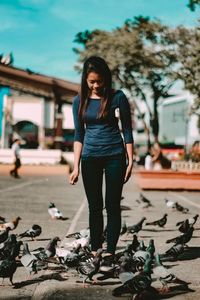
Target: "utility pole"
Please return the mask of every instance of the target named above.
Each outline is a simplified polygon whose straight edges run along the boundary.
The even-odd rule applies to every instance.
[[[56,105],[55,118],[55,127],[54,144],[54,148],[57,149],[61,149],[62,151],[63,145],[63,129],[62,125],[63,121],[62,106],[63,103],[62,102],[60,94],[55,80],[53,82],[53,86],[52,88]]]

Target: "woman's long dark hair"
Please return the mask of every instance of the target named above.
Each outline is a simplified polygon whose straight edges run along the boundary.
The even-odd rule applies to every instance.
[[[107,114],[111,98],[112,90],[112,79],[111,72],[105,60],[100,57],[94,56],[90,56],[85,62],[83,66],[81,85],[80,100],[79,112],[79,116],[82,120],[83,119],[88,104],[88,100],[90,93],[90,91],[88,87],[87,80],[88,74],[92,72],[99,74],[101,76],[104,83],[103,91],[102,92],[100,108],[98,116],[99,119],[106,116]]]

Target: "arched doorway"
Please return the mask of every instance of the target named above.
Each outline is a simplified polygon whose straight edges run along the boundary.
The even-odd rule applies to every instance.
[[[17,133],[25,142],[25,144],[20,146],[23,148],[30,149],[37,149],[39,144],[38,141],[38,126],[33,123],[29,121],[27,121],[23,120],[25,121],[20,121],[13,126],[13,131]]]

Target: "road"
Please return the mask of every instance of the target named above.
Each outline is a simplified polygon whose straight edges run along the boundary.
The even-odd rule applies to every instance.
[[[35,241],[30,241],[29,246],[31,250],[38,247],[45,246],[50,239],[55,236],[59,236],[65,244],[66,234],[88,227],[87,203],[85,198],[81,180],[74,186],[70,186],[67,180],[67,166],[23,166],[20,173],[22,179],[15,179],[8,176],[11,166],[7,165],[0,165],[0,215],[5,216],[8,221],[18,216],[22,218],[18,226],[13,232],[17,234],[22,232],[27,229],[35,223],[39,224],[42,228],[42,235]],[[175,225],[177,221],[182,220],[199,212],[200,204],[200,192],[162,191],[142,191],[144,195],[152,201],[153,207],[146,210],[141,207],[136,201],[141,191],[135,184],[134,175],[124,187],[122,205],[127,206],[128,210],[122,210],[122,217],[129,226],[137,222],[144,216],[150,221],[160,218],[164,213],[168,213],[168,221],[165,228],[149,227],[144,225],[143,229],[139,234],[139,238],[144,240],[146,245],[151,237],[155,240],[156,252],[162,253],[168,249],[169,245],[164,242],[169,238],[174,237],[179,234]],[[108,300],[116,298],[112,296],[112,289],[119,284],[118,280],[109,280],[100,285],[92,285],[88,288],[83,288],[82,283],[76,283],[78,278],[76,271],[61,272],[56,266],[52,266],[51,270],[40,272],[28,279],[26,271],[23,267],[18,267],[13,279],[15,287],[8,286],[9,281],[5,278],[5,286],[1,287],[0,299],[68,299],[72,300],[77,299],[102,299],[103,296]],[[172,285],[170,292],[165,297],[177,300],[195,300],[200,299],[200,219],[195,225],[195,231],[192,239],[188,244],[192,254],[192,259],[186,259],[171,263],[166,264],[170,266],[170,270],[180,278],[191,283],[189,286],[193,291],[185,293],[177,287]],[[49,202],[54,202],[68,220],[63,221],[52,221],[47,211]],[[165,197],[171,200],[176,201],[189,208],[189,215],[167,209],[164,200]],[[127,238],[130,242],[130,237],[121,237],[117,248],[124,247]],[[153,286],[162,287],[159,282],[153,282]],[[131,295],[126,295],[121,299],[132,299]]]

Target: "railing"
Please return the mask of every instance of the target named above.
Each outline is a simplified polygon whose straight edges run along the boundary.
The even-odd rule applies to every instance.
[[[200,162],[196,163],[191,161],[172,161],[171,169],[175,171],[195,171],[200,172]]]

